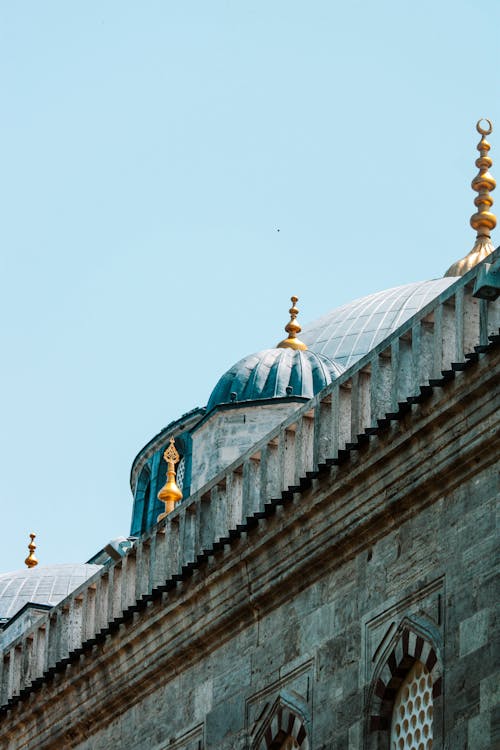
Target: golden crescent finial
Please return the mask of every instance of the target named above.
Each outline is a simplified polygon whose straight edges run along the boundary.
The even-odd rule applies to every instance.
[[[480,119],[479,119],[476,125],[476,129],[481,135],[485,136],[491,134],[491,133],[493,129],[492,122],[487,118],[482,118]],[[489,129],[487,130],[480,126],[483,121],[485,121],[488,123]]]
[[[277,348],[291,348],[297,350],[307,350],[307,346],[297,338],[297,334],[301,332],[301,327],[296,320],[299,311],[296,305],[298,297],[294,295],[291,298],[292,306],[289,311],[290,315],[290,320],[285,327],[285,331],[288,333],[288,337],[279,343],[277,344]]]
[[[183,496],[182,492],[176,482],[176,477],[175,464],[179,462],[180,458],[179,454],[175,446],[175,440],[171,436],[169,445],[164,452],[163,457],[166,462],[168,467],[167,472],[167,479],[165,484],[158,493],[158,499],[165,504],[165,511],[158,515],[157,522],[166,517],[174,508],[177,502],[181,500]]]
[[[28,549],[30,550],[28,557],[24,561],[28,568],[33,568],[38,564],[38,560],[35,556],[34,551],[36,549],[36,545],[34,544],[34,540],[37,534],[31,533],[29,535],[31,540],[28,545]]]
[[[494,248],[491,238],[491,231],[495,228],[497,221],[496,217],[490,210],[494,202],[491,193],[496,188],[496,179],[490,174],[489,169],[492,165],[492,160],[489,153],[491,147],[485,137],[493,131],[492,121],[487,118],[481,118],[476,125],[476,130],[482,135],[477,147],[480,156],[474,162],[480,171],[472,181],[471,186],[478,194],[474,201],[478,210],[471,216],[470,223],[477,233],[475,242],[471,251],[466,257],[452,265],[444,275],[452,277],[462,276],[477,264],[493,252]],[[482,121],[488,123],[488,128],[481,125]]]

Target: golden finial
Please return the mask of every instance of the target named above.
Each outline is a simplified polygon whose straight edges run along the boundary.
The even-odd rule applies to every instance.
[[[36,550],[36,545],[34,544],[34,540],[37,536],[33,533],[29,534],[31,540],[27,548],[30,550],[28,557],[24,561],[27,567],[32,568],[34,567],[39,563],[34,553],[35,548]]]
[[[471,216],[470,224],[477,232],[476,240],[473,248],[469,254],[449,268],[444,276],[462,276],[491,253],[494,249],[490,234],[497,224],[496,217],[489,209],[493,206],[493,199],[489,193],[496,188],[496,182],[493,176],[488,171],[492,164],[492,160],[488,153],[490,149],[490,145],[484,136],[491,134],[493,127],[491,121],[486,118],[487,127],[482,126],[483,119],[479,119],[475,127],[482,138],[476,147],[480,154],[475,163],[480,171],[472,181],[471,186],[478,194],[474,201],[478,211]]]
[[[175,447],[175,442],[173,437],[171,437],[169,446],[165,450],[163,457],[166,462],[168,467],[167,474],[167,481],[158,494],[158,499],[165,503],[165,511],[158,516],[157,521],[159,521],[168,515],[174,508],[177,502],[181,500],[183,496],[181,491],[176,482],[176,477],[175,464],[179,462],[180,457],[178,452]]]
[[[291,318],[289,322],[285,327],[285,331],[288,333],[288,337],[279,343],[277,344],[277,348],[291,348],[297,350],[307,350],[307,346],[295,336],[301,331],[301,327],[296,320],[299,311],[296,305],[298,298],[296,295],[291,297],[292,306],[289,311]]]

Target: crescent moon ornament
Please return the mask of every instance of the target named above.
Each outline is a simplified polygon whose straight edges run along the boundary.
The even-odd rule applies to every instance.
[[[490,193],[496,188],[496,181],[489,171],[493,163],[489,154],[491,147],[485,136],[489,135],[493,129],[492,121],[487,118],[480,118],[476,125],[476,130],[482,137],[475,147],[479,153],[479,157],[474,161],[479,170],[471,183],[471,187],[479,195],[473,200],[477,209],[470,219],[470,224],[477,233],[474,245],[469,254],[452,265],[445,274],[446,277],[464,276],[466,273],[494,251],[494,246],[491,239],[491,231],[495,228],[497,221],[496,217],[491,210],[494,201]]]
[[[479,133],[484,136],[491,134],[491,133],[493,129],[492,122],[487,118],[482,118],[476,123],[476,128]],[[481,124],[484,120],[487,124],[488,122],[489,129],[487,129],[481,126]]]

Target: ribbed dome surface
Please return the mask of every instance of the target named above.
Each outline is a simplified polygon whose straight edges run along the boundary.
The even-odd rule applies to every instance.
[[[382,341],[420,309],[437,297],[457,279],[451,277],[409,284],[382,291],[353,301],[335,309],[313,322],[303,327],[300,337],[313,351],[327,356],[347,368]]]
[[[286,348],[282,349],[274,348],[264,350],[248,356],[239,361],[222,376],[211,394],[207,407],[207,412],[219,404],[291,396],[311,398],[342,373],[344,368],[327,357],[308,350],[303,351]]]
[[[0,619],[10,619],[28,602],[43,604],[55,605],[101,568],[100,565],[77,563],[79,564],[64,564],[40,566],[30,569],[25,568],[20,570],[0,575]]]

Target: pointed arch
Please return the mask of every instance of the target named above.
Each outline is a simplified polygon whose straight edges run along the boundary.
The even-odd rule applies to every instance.
[[[369,692],[366,734],[368,738],[378,734],[381,739],[381,743],[367,742],[365,747],[374,748],[388,747],[393,708],[400,689],[409,672],[417,662],[422,664],[429,676],[432,686],[432,696],[434,700],[440,697],[442,692],[442,661],[440,653],[440,632],[429,622],[415,618],[404,618],[380,658],[375,670]]]
[[[282,690],[264,719],[252,746],[252,750],[282,750],[282,748],[298,748],[302,750],[310,750],[308,729],[309,721],[307,708],[298,697]]]

